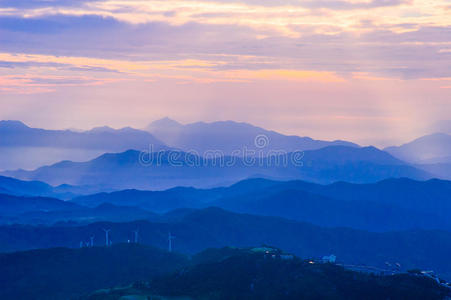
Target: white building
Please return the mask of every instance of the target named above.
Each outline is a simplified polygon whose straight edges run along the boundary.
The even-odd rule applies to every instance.
[[[332,254],[333,255],[327,256],[323,256],[322,261],[325,263],[330,263],[334,264],[336,261],[336,256]]]

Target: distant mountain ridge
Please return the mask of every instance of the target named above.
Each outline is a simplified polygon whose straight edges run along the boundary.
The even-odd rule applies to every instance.
[[[224,121],[219,121],[210,123],[202,122],[198,122],[184,125],[167,117],[160,120],[155,121],[145,128],[148,131],[168,145],[174,147],[187,151],[195,151],[200,155],[208,151],[219,150],[223,151],[227,155],[231,155],[236,151],[242,151],[244,148],[252,151],[261,151],[266,154],[269,150],[283,150],[287,152],[311,150],[314,150],[329,146],[340,146],[359,147],[358,145],[350,142],[342,141],[327,141],[315,140],[309,137],[289,136],[255,126],[244,122]],[[256,145],[256,138],[260,136],[264,136],[264,144]]]
[[[402,154],[414,146],[408,145],[398,148],[390,147],[386,149],[393,155],[373,147],[360,147],[356,144],[344,141],[325,141],[315,140],[307,137],[287,136],[245,123],[226,121],[209,123],[201,122],[184,125],[168,118],[153,122],[147,129],[149,132],[128,127],[116,129],[105,126],[82,132],[77,132],[66,130],[48,130],[31,128],[18,121],[0,121],[0,171],[6,167],[15,165],[28,166],[25,170],[10,168],[2,174],[22,179],[44,181],[53,185],[67,184],[74,185],[97,185],[104,190],[133,188],[144,189],[164,189],[177,186],[209,187],[229,184],[250,177],[264,177],[276,179],[298,179],[326,183],[335,181],[372,182],[387,178],[407,177],[417,179],[426,179],[434,177],[449,179],[451,175],[447,164],[439,163],[408,165],[403,158],[412,161],[410,156]],[[97,179],[92,176],[93,169],[88,167],[93,163],[101,167],[107,167],[107,160],[114,160],[115,156],[124,162],[135,159],[138,154],[128,151],[130,149],[137,151],[162,151],[173,150],[187,153],[196,160],[208,159],[217,162],[216,156],[234,156],[240,158],[237,164],[242,167],[234,167],[214,173],[213,168],[197,168],[199,180],[194,179],[195,172],[191,169],[189,178],[185,178],[177,172],[173,175],[173,170],[166,170],[164,175],[156,179],[158,171],[151,178],[137,166],[144,177],[134,184],[130,184],[130,176],[115,183],[104,183],[101,178]],[[293,156],[292,152],[303,156],[303,168],[264,168],[255,165],[249,168],[243,168],[248,157]],[[448,146],[451,135],[440,134],[420,139],[412,144],[421,144],[421,140],[439,140],[439,146],[431,146],[439,160],[447,159]],[[56,169],[62,169],[72,166],[78,170],[56,178],[51,173]],[[166,175],[172,176],[175,180],[172,184]],[[37,162],[46,162],[43,167]],[[207,173],[217,178],[208,178]]]
[[[432,174],[439,178],[451,180],[451,135],[444,133],[436,133],[421,137],[410,142],[397,147],[395,146],[383,149],[395,157],[413,164],[416,167]]]
[[[104,188],[117,190],[122,189],[165,189],[178,186],[210,187],[227,185],[253,176],[276,178],[283,180],[298,179],[322,183],[329,183],[337,181],[346,181],[360,183],[373,182],[388,178],[408,177],[421,180],[431,178],[432,175],[408,165],[386,153],[373,147],[362,147],[331,146],[315,150],[310,150],[300,153],[290,153],[260,159],[255,158],[223,157],[217,157],[205,158],[181,151],[171,151],[155,152],[148,154],[134,150],[118,153],[105,154],[93,160],[81,163],[65,161],[31,171],[6,171],[1,174],[25,180],[39,180],[54,185],[66,184],[82,186],[96,186]]]
[[[400,159],[411,163],[420,164],[450,163],[451,163],[451,135],[444,133],[436,133],[421,137],[400,146],[395,146],[386,148],[383,150]]]
[[[164,144],[147,132],[130,128],[125,128],[116,130],[108,127],[99,128],[95,128],[89,131],[78,132],[67,130],[51,130],[32,128],[19,121],[0,121],[0,147],[16,147],[18,146],[39,147],[74,148],[89,149],[98,149],[104,151],[123,151],[134,148],[137,149],[146,149],[151,145],[158,147],[164,146]]]
[[[128,190],[109,193],[96,194],[74,198],[72,202],[90,207],[95,207],[103,203],[108,203],[120,206],[133,206],[159,213],[165,213],[178,209],[200,209],[213,206],[236,212],[282,217],[307,222],[321,226],[334,227],[349,227],[373,231],[405,230],[418,228],[427,229],[442,229],[451,230],[451,222],[448,217],[451,212],[451,182],[438,180],[418,181],[402,178],[400,179],[391,179],[369,184],[355,184],[340,182],[327,185],[323,185],[302,181],[291,181],[281,182],[262,179],[249,179],[230,186],[211,189],[177,188],[164,191],[146,191]]]
[[[283,182],[264,179],[249,179],[230,186],[210,189],[200,189],[179,187],[163,191],[150,191],[128,190],[77,197],[68,202],[46,197],[18,197],[0,194],[0,223],[51,224],[58,222],[90,223],[99,220],[111,221],[147,219],[157,220],[163,218],[153,213],[165,214],[175,210],[184,210],[201,209],[213,206],[237,212],[280,217],[307,222],[321,226],[332,227],[348,227],[380,232],[393,230],[422,229],[441,229],[451,231],[451,222],[448,217],[451,212],[451,182],[438,180],[416,181],[406,178],[391,179],[369,184],[354,184],[343,182],[324,185],[301,181],[289,181]]]
[[[50,197],[64,199],[69,199],[81,195],[86,195],[100,192],[106,190],[99,187],[89,186],[73,186],[65,184],[57,186],[52,186],[41,181],[25,181],[10,177],[0,176],[0,193],[17,196],[33,196]]]
[[[140,150],[149,149],[150,144],[155,151],[166,147],[164,143],[152,136],[149,132],[128,128],[119,129],[105,128],[98,128],[88,131],[51,130],[32,128],[19,121],[0,121],[0,170],[17,169],[34,169],[41,166],[55,163],[62,160],[66,160],[83,161],[92,159],[106,152],[121,152],[132,148]]]
[[[51,211],[68,210],[76,210],[81,208],[81,206],[73,202],[66,201],[62,201],[58,199],[45,197],[21,197],[3,194],[0,194],[0,217],[5,216],[13,216],[24,213],[31,212],[40,211],[47,212]]]
[[[162,217],[156,214],[133,205],[126,205],[122,206],[109,203],[102,203],[93,207],[89,207],[78,204],[72,201],[65,201],[51,197],[15,195],[3,193],[0,193],[0,224],[44,224],[49,225],[61,222],[68,222],[72,224],[76,224],[89,223],[103,221],[111,221],[118,222],[140,220],[157,220]],[[42,190],[32,190],[40,194]],[[0,184],[5,180],[0,177]]]
[[[439,178],[449,180],[451,180],[451,162],[449,163],[440,163],[422,164],[418,164],[414,166],[416,167],[432,174],[433,174]]]
[[[0,190],[4,193],[20,196],[32,195],[33,196],[48,196],[52,193],[53,187],[43,182],[35,181],[25,181],[19,180],[15,178],[0,176]]]

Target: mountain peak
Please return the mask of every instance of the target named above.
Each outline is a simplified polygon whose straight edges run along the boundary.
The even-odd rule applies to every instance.
[[[433,138],[440,138],[447,139],[451,138],[451,135],[446,133],[441,132],[438,132],[424,136],[424,138],[428,138],[426,137]]]
[[[432,163],[450,163],[451,135],[444,133],[432,133],[434,134],[425,135],[403,145],[390,147],[383,149],[398,158],[408,162],[417,164]]]
[[[133,128],[129,126],[116,130],[119,132],[126,133],[142,132],[141,130]]]
[[[169,127],[182,126],[182,124],[168,117],[164,117],[164,118],[153,121],[151,124],[149,124],[148,128],[155,127]]]
[[[247,128],[265,130],[265,129],[255,126],[249,123],[243,122],[239,122],[231,120],[226,120],[224,121],[204,122],[197,122],[188,124],[187,126],[192,127],[215,128],[213,129],[229,128],[227,129]]]
[[[21,121],[13,120],[3,120],[1,121],[0,122],[0,128],[5,129],[28,129],[29,127],[22,122]]]
[[[95,133],[108,132],[114,132],[115,130],[115,129],[108,126],[99,126],[101,127],[97,127],[93,128],[87,132]]]

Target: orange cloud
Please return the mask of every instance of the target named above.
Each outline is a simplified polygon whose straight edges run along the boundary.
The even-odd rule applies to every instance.
[[[332,82],[344,82],[345,80],[332,72],[327,72],[304,70],[292,70],[276,69],[274,70],[240,70],[225,72],[225,77],[232,78],[238,78],[252,80],[252,79],[263,80],[278,80],[301,81],[309,81]]]

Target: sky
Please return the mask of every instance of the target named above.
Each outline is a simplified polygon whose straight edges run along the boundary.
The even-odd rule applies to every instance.
[[[451,131],[451,0],[243,0],[239,1],[211,0],[97,0],[0,0],[0,119],[21,120],[32,127],[85,129],[105,125],[117,128],[128,126],[143,128],[153,120],[168,116],[183,123],[224,120],[243,121],[284,133],[323,139],[345,139],[365,145],[385,146],[404,143],[419,136],[437,131]]]

